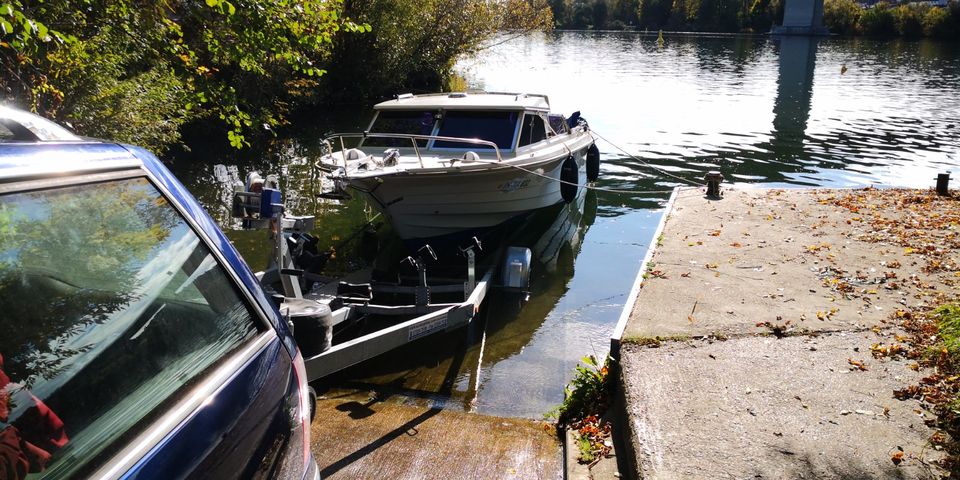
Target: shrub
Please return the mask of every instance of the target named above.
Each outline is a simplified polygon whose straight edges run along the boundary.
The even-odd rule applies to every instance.
[[[583,365],[577,364],[576,373],[570,384],[565,389],[565,398],[563,403],[548,414],[548,417],[556,417],[560,425],[567,425],[576,420],[593,415],[599,415],[606,411],[609,403],[609,392],[611,379],[608,374],[611,360],[608,356],[602,365],[594,356],[590,355],[582,358]]]
[[[933,7],[928,10],[922,19],[922,24],[923,34],[929,37],[946,39],[956,35],[954,28],[953,20],[947,10],[939,7]]]
[[[906,37],[920,37],[923,33],[922,20],[930,6],[923,4],[903,4],[893,9],[896,30],[899,35]]]
[[[960,359],[960,304],[946,304],[939,307],[934,310],[934,317],[937,321],[939,335],[945,349],[952,358]]]
[[[859,20],[858,29],[862,34],[870,36],[893,36],[897,33],[895,17],[889,5],[885,2],[876,3],[873,7],[864,10]]]
[[[480,0],[367,0],[346,3],[345,14],[372,27],[372,35],[337,34],[329,75],[325,76],[321,85],[331,100],[344,102],[381,97],[407,91],[439,90],[447,81],[459,56],[474,54],[492,43],[505,40],[524,33],[552,28],[554,19],[546,0],[510,0],[491,2]],[[571,7],[565,14],[569,18],[583,14],[592,15],[592,10],[584,8],[575,10]],[[494,39],[501,31],[508,35]],[[588,25],[592,18],[588,16],[584,20]]]
[[[857,24],[864,9],[853,0],[825,0],[823,19],[825,25],[829,28],[831,32],[844,35],[856,34]]]

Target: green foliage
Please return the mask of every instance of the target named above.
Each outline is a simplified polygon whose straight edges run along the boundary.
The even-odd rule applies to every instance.
[[[553,20],[546,0],[510,0],[499,2],[488,2],[484,0],[359,0],[348,3],[345,14],[372,27],[372,32],[364,35],[336,35],[335,50],[330,67],[331,74],[324,80],[324,91],[335,101],[348,101],[360,98],[373,98],[411,91],[437,90],[446,84],[456,60],[462,55],[470,55],[488,46],[498,33],[513,35],[552,28]]]
[[[608,406],[610,385],[609,366],[612,360],[608,357],[601,366],[595,356],[590,355],[582,358],[582,365],[578,363],[575,376],[565,390],[565,401],[547,415],[551,417],[555,417],[560,425],[567,425],[571,422],[589,416],[603,413]]]
[[[583,463],[591,463],[595,460],[595,456],[593,452],[593,447],[590,441],[590,438],[585,436],[577,436],[577,446],[580,453],[578,457],[579,461]]]
[[[731,32],[768,32],[773,25],[782,23],[784,0],[549,0],[550,7],[555,11],[556,27],[577,29],[596,28],[597,24],[589,12],[600,11],[598,3],[606,4],[608,13],[603,24],[610,28],[625,28],[632,25],[648,30]],[[824,0],[824,24],[834,33],[850,35],[894,36],[915,37],[924,36],[946,39],[960,39],[960,0],[950,0],[946,9],[919,3],[907,3],[896,6],[883,2],[866,9],[855,0]],[[628,15],[625,6],[632,3],[634,7]]]
[[[939,335],[944,347],[952,358],[956,358],[960,359],[960,304],[955,303],[943,305],[935,309],[933,314],[937,321]]]
[[[896,35],[896,22],[890,5],[885,2],[880,2],[865,10],[861,15],[858,26],[858,31],[862,34],[870,36],[892,36]]]
[[[673,0],[640,0],[638,10],[638,15],[640,26],[649,29],[661,29],[666,25],[672,14]]]
[[[893,13],[895,21],[896,30],[899,35],[906,37],[920,37],[923,33],[922,20],[930,6],[925,4],[905,4],[897,6],[893,9]]]
[[[933,7],[927,11],[922,20],[922,26],[924,35],[929,37],[946,39],[951,38],[956,38],[959,32],[957,31],[960,26],[955,24],[960,23],[960,17],[956,16],[952,18],[948,10],[940,7]]]
[[[831,32],[844,35],[851,35],[856,33],[859,20],[864,9],[854,0],[824,0],[824,13],[823,20],[825,25]]]
[[[54,119],[73,124],[83,134],[104,135],[157,148],[177,140],[180,127],[190,121],[218,121],[234,146],[248,146],[251,139],[281,124],[294,102],[303,100],[300,89],[314,88],[331,50],[333,37],[339,32],[368,32],[369,26],[353,22],[342,15],[342,0],[223,0],[150,2],[142,0],[48,0],[44,2],[13,1],[0,7],[0,63],[5,71],[0,82],[10,101]]]

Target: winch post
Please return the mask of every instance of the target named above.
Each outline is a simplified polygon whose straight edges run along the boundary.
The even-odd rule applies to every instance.
[[[476,256],[472,247],[471,247],[463,251],[467,258],[467,270],[468,276],[465,291],[465,298],[469,296],[476,286],[475,258]]]
[[[722,197],[720,187],[720,185],[724,178],[720,171],[709,171],[704,178],[707,186],[706,197],[714,199],[718,199]]]

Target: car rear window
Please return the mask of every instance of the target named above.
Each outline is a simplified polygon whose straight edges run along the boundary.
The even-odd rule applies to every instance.
[[[24,470],[57,478],[86,473],[114,453],[177,400],[211,368],[264,329],[218,261],[180,215],[144,177],[62,188],[0,195],[0,306],[3,318],[0,336],[0,458],[0,462],[11,461]]]

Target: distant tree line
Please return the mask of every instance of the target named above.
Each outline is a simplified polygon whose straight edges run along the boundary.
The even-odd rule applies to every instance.
[[[567,29],[654,30],[709,32],[767,32],[775,22],[782,18],[782,0],[549,0],[556,28]]]
[[[768,32],[774,24],[782,23],[784,0],[549,0],[556,28],[567,29],[654,30],[709,32]],[[960,0],[951,0],[944,8],[923,2],[897,4],[881,2],[869,7],[862,6],[854,0],[824,0],[824,24],[834,33],[849,35],[929,37],[944,39],[960,39]]]
[[[294,112],[338,102],[356,102],[400,91],[439,90],[450,77],[453,65],[460,55],[473,53],[506,29],[519,32],[553,28],[546,0],[181,0],[0,0],[0,101],[34,111],[72,127],[80,134],[139,144],[160,151],[182,142],[184,131],[202,131],[204,141],[220,138],[239,149],[270,138]]]
[[[960,2],[954,0],[949,2],[946,7],[933,6],[927,3],[909,3],[896,5],[882,1],[870,7],[863,7],[853,0],[825,0],[824,9],[824,22],[832,32],[845,35],[864,35],[884,37],[900,36],[905,37],[928,37],[953,40],[960,40]]]

